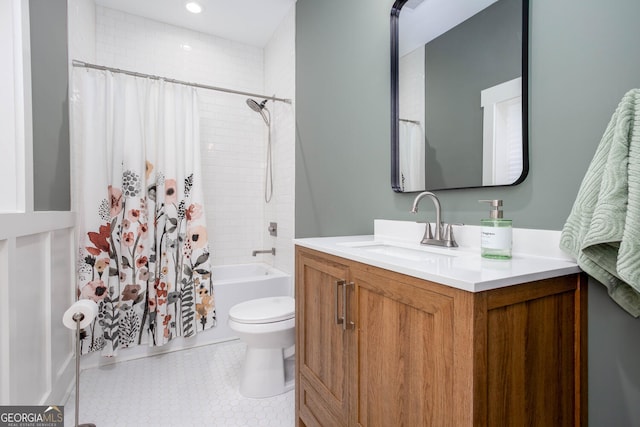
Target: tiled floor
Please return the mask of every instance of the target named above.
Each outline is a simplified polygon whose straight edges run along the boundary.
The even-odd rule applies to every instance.
[[[80,423],[92,423],[99,427],[187,427],[191,426],[250,427],[256,426],[289,427],[294,425],[294,391],[266,399],[251,399],[242,397],[238,392],[239,376],[246,345],[238,341],[223,343],[120,363],[106,367],[83,370],[80,379]],[[74,426],[74,405],[75,397],[73,393],[65,406],[65,426]]]

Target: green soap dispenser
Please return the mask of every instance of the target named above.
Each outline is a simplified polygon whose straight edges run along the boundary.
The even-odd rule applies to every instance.
[[[481,256],[485,258],[496,259],[511,259],[512,255],[512,220],[504,219],[501,208],[503,204],[503,200],[480,200],[478,201],[491,204],[490,217],[487,219],[481,219]]]

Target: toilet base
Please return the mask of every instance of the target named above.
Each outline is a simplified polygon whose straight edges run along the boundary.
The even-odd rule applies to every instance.
[[[293,358],[284,359],[283,348],[253,348],[247,347],[239,388],[241,395],[251,398],[263,398],[275,396],[286,392],[294,388],[294,379],[292,366]]]

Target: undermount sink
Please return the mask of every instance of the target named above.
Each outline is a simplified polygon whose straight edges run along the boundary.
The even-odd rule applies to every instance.
[[[415,261],[435,261],[439,259],[448,259],[462,255],[455,249],[424,246],[419,246],[412,247],[405,245],[395,243],[385,242],[367,241],[369,242],[351,242],[337,243],[337,245],[351,248],[360,249],[370,254],[378,254],[391,257]]]

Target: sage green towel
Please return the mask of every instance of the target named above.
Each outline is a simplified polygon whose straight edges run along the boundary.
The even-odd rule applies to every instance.
[[[571,212],[561,234],[560,246],[572,254],[582,269],[607,287],[610,297],[633,316],[640,317],[640,89],[633,89],[624,95],[608,125],[580,187]]]

